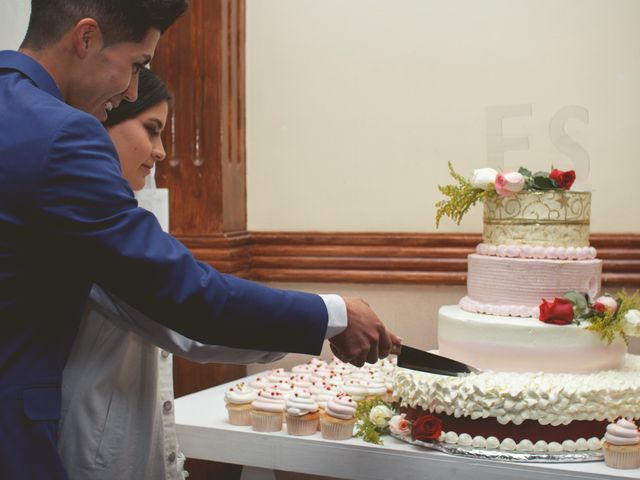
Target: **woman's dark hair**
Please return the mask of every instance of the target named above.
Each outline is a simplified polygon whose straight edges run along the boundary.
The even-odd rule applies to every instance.
[[[21,47],[39,50],[55,43],[78,22],[85,18],[92,18],[99,24],[106,46],[126,41],[140,42],[152,27],[163,33],[188,7],[188,0],[32,0],[31,15],[26,35]]]
[[[130,102],[123,100],[118,107],[108,112],[107,120],[103,124],[107,127],[115,125],[130,118],[134,118],[142,112],[164,101],[171,102],[172,98],[166,86],[160,78],[150,70],[146,68],[142,68],[139,73],[138,94],[136,101]]]

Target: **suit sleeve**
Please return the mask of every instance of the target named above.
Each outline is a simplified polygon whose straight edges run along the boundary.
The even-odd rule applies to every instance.
[[[113,295],[95,284],[90,292],[89,307],[101,312],[112,323],[126,330],[132,331],[147,341],[169,352],[195,362],[204,363],[226,363],[241,364],[274,362],[284,357],[284,353],[242,349],[215,345],[209,345],[194,341],[154,321]]]
[[[260,284],[221,273],[211,267],[196,260],[180,242],[164,232],[152,214],[138,207],[132,192],[122,178],[116,152],[102,125],[93,118],[78,111],[64,122],[50,148],[48,160],[34,199],[35,224],[48,239],[47,246],[78,275],[90,282],[99,284],[136,309],[163,325],[201,343],[279,352],[320,353],[327,326],[328,315],[325,303],[318,295],[270,288]]]

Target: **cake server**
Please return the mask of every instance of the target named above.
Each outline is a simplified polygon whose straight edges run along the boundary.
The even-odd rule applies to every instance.
[[[391,354],[397,354],[398,358],[397,365],[400,367],[439,375],[456,376],[469,373],[479,373],[478,369],[455,360],[432,353],[424,351],[405,345],[395,344],[392,348]]]

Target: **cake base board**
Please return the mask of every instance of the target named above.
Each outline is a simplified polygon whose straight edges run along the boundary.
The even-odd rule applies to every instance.
[[[468,447],[440,442],[430,442],[417,440],[413,440],[409,437],[398,435],[391,433],[390,435],[409,444],[427,448],[449,454],[459,456],[480,459],[485,459],[499,461],[527,463],[574,463],[604,461],[604,452],[600,450],[577,452],[524,452],[497,450],[490,450],[473,447]]]

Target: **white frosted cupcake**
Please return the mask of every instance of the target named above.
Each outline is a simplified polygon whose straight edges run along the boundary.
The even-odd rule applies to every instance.
[[[340,392],[326,404],[325,412],[320,417],[320,425],[323,438],[331,440],[345,440],[351,438],[353,434],[353,428],[355,423],[356,403],[350,394]]]
[[[308,390],[296,388],[292,393],[287,400],[285,411],[287,430],[290,435],[302,436],[311,435],[318,430],[319,412],[318,404]]]
[[[285,399],[281,392],[271,387],[267,388],[259,392],[257,397],[252,403],[252,409],[250,413],[252,429],[258,432],[272,432],[281,430],[283,423],[283,414],[285,407]]]
[[[352,397],[354,401],[358,401],[363,400],[368,396],[369,391],[366,385],[364,380],[360,379],[354,379],[352,378],[346,381],[345,381],[341,388],[344,392],[348,394]]]
[[[295,374],[290,377],[290,381],[296,388],[309,389],[313,385],[310,379],[312,375],[308,374]]]
[[[263,390],[263,389],[268,387],[272,384],[271,383],[267,378],[263,376],[258,376],[260,377],[257,377],[249,383],[250,387],[257,391]]]
[[[640,467],[640,433],[636,424],[632,421],[625,419],[619,419],[617,422],[607,425],[606,431],[603,444],[606,465],[613,468],[622,469],[632,469]]]
[[[225,402],[228,413],[229,424],[246,426],[251,425],[251,420],[250,413],[252,409],[252,403],[257,397],[257,392],[243,382],[228,389],[225,393]]]
[[[277,383],[281,381],[288,381],[292,374],[292,372],[287,371],[283,368],[278,368],[270,371],[266,378],[273,383]]]

